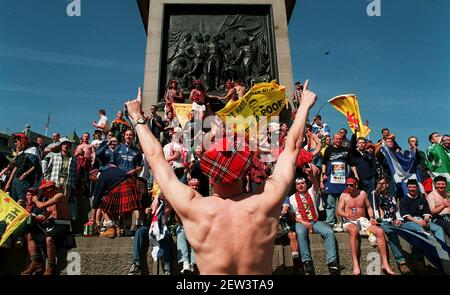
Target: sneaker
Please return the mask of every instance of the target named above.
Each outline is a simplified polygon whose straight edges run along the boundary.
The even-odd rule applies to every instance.
[[[339,265],[336,260],[328,264],[328,268],[331,275],[339,275],[341,270],[345,267]]]
[[[304,263],[305,271],[310,275],[314,275],[315,273],[315,271],[314,266],[312,261],[307,261],[305,262]]]
[[[15,243],[15,248],[20,249],[22,249],[24,246],[24,238],[22,237],[18,237]]]
[[[128,273],[128,275],[141,275],[141,270],[139,266],[134,263],[133,263]]]
[[[110,227],[105,231],[99,234],[101,235],[98,236],[102,237],[115,238],[116,236],[116,231],[115,227],[112,226]]]
[[[333,227],[333,231],[337,233],[341,233],[345,231],[344,230],[342,226],[342,224],[338,223],[340,224],[335,224]]]
[[[298,259],[299,257],[299,252],[292,252],[292,258],[294,259]]]
[[[403,274],[410,274],[411,272],[411,271],[407,265],[406,263],[400,263],[402,264],[398,264],[398,268],[402,275]]]
[[[181,274],[187,274],[191,272],[191,267],[189,263],[190,262],[184,261],[183,263],[183,267],[181,271]]]

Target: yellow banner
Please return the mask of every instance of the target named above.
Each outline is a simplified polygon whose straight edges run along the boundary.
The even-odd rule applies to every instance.
[[[216,113],[220,117],[224,120],[232,120],[236,122],[233,122],[239,125],[238,130],[246,125],[239,124],[239,119],[243,119],[250,124],[246,129],[253,129],[263,116],[268,119],[273,116],[277,116],[283,109],[286,105],[286,94],[285,87],[277,84],[275,80],[269,83],[264,82],[256,84],[242,97],[236,101],[229,101],[225,107]],[[252,117],[256,120],[249,121],[244,119]]]
[[[363,125],[360,113],[358,101],[356,95],[352,94],[347,94],[345,95],[340,95],[333,98],[328,101],[332,106],[344,115],[347,119],[349,126],[354,134],[355,132],[355,127],[360,126],[360,130],[357,135],[359,137],[366,137],[372,131],[367,125]]]
[[[0,247],[4,243],[11,234],[24,222],[28,215],[24,208],[18,204],[9,196],[0,189],[0,221],[3,221],[7,223],[6,231],[2,234],[0,242]]]
[[[192,104],[174,103],[172,105],[176,116],[182,128],[184,128],[185,124],[189,121],[189,114],[191,113],[192,109]]]

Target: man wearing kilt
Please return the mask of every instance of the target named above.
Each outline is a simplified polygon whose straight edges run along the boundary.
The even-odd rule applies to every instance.
[[[118,168],[127,173],[127,175],[131,177],[142,194],[146,194],[147,190],[146,183],[140,181],[136,178],[138,174],[143,168],[143,159],[142,154],[139,150],[134,143],[135,136],[133,130],[129,129],[124,132],[124,143],[120,144],[115,150],[113,154],[113,159],[114,163]],[[132,228],[131,225],[131,215],[122,220],[127,224],[126,228],[129,229],[129,228],[133,229],[137,226],[135,224]],[[139,223],[142,215],[140,211],[135,212],[136,223]]]
[[[100,234],[100,236],[113,238],[120,235],[119,218],[129,218],[131,214],[134,210],[139,210],[143,208],[141,201],[142,201],[142,193],[138,188],[137,182],[135,177],[129,175],[121,169],[114,167],[109,167],[100,173],[96,170],[91,171],[91,180],[95,181],[94,192],[94,197],[92,206],[95,213],[96,209],[101,209],[104,213],[105,220],[111,220],[108,229],[104,232]]]

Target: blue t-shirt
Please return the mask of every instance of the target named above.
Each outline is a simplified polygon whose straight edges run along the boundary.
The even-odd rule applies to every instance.
[[[114,162],[117,167],[125,172],[128,172],[140,166],[143,166],[142,162],[143,158],[141,152],[136,148],[132,146],[131,147],[126,144],[120,144],[116,149],[113,154],[114,158]]]
[[[347,148],[341,147],[337,148],[333,146],[329,146],[325,151],[322,164],[326,165],[326,174],[328,178],[324,184],[326,193],[335,194],[340,194],[345,190],[346,186],[346,178],[349,177],[349,153]]]

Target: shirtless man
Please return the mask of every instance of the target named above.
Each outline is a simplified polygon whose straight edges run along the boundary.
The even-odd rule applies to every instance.
[[[359,276],[361,272],[359,265],[358,254],[359,245],[358,244],[358,237],[360,230],[368,230],[376,236],[377,244],[381,258],[382,270],[385,274],[395,275],[388,262],[386,242],[383,229],[376,226],[376,222],[374,218],[374,212],[371,206],[366,193],[358,189],[358,183],[357,179],[353,177],[349,177],[346,182],[347,184],[347,189],[340,195],[337,211],[337,215],[343,218],[344,226],[343,224],[344,229],[350,236],[350,245],[353,262],[354,274]],[[365,218],[365,213],[366,207],[370,218],[370,221]]]
[[[443,176],[437,176],[434,180],[434,184],[435,188],[429,195],[428,193],[427,199],[431,212],[435,218],[434,223],[442,227],[449,238],[450,236],[450,199],[447,198],[447,192],[446,188],[447,184],[447,179]]]
[[[280,155],[272,176],[266,182],[262,193],[253,195],[243,192],[242,177],[238,178],[233,182],[225,183],[213,178],[214,193],[211,197],[205,198],[192,189],[178,181],[177,177],[166,160],[159,142],[152,135],[147,126],[140,124],[136,124],[135,128],[150,166],[158,169],[152,169],[161,190],[171,204],[182,221],[190,244],[197,254],[196,261],[201,274],[272,274],[272,259],[279,218],[279,208],[292,183],[296,166],[295,162],[301,146],[304,128],[309,110],[313,105],[317,97],[315,93],[308,90],[308,81],[306,81],[302,99],[303,103],[288,134],[284,151]],[[132,121],[137,123],[141,122],[141,91],[139,87],[137,99],[126,103]],[[220,153],[225,158],[227,153]],[[239,157],[239,151],[235,153]]]
[[[59,193],[55,183],[51,181],[43,180],[39,190],[46,200],[39,200],[37,194],[32,197],[32,201],[38,209],[45,210],[42,215],[32,215],[33,221],[40,225],[37,229],[32,231],[28,238],[28,250],[32,261],[30,265],[22,274],[27,275],[33,274],[37,270],[41,269],[42,267],[39,257],[39,252],[37,248],[37,244],[42,248],[45,244],[47,251],[47,264],[44,275],[55,275],[56,265],[57,246],[61,244],[70,231],[70,216],[67,197],[63,193]],[[54,220],[50,223],[43,223],[50,219]]]
[[[82,135],[81,142],[77,147],[75,152],[75,156],[76,158],[81,157],[91,162],[92,166],[94,164],[95,160],[95,149],[94,145],[89,143],[90,136],[87,132]]]
[[[212,97],[221,100],[225,103],[228,103],[229,100],[234,101],[238,100],[238,95],[236,89],[233,85],[233,82],[232,82],[228,80],[225,85],[225,89],[227,92],[228,93],[224,96],[210,96]]]
[[[234,83],[234,87],[237,93],[239,99],[240,98],[244,96],[247,90],[246,89],[244,85],[243,87],[243,83],[240,80],[236,80]]]

